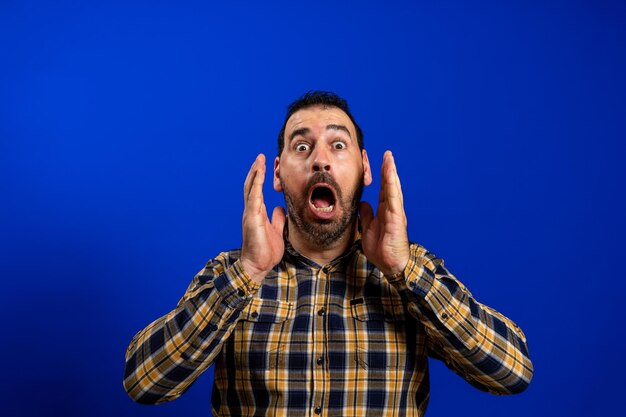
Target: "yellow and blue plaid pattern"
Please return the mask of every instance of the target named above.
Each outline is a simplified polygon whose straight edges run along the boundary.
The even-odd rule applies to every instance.
[[[411,257],[402,277],[387,278],[365,258],[358,241],[342,256],[323,268],[300,255],[288,244],[283,259],[266,278],[261,286],[254,284],[239,266],[239,250],[222,253],[197,274],[175,310],[154,322],[135,336],[127,350],[124,384],[129,396],[141,403],[159,403],[177,398],[214,362],[216,367],[211,409],[215,416],[423,416],[429,399],[428,355],[443,360],[448,366],[476,387],[497,394],[522,392],[530,381],[533,371],[524,334],[518,326],[499,313],[475,301],[470,293],[444,266],[443,262],[417,244],[411,244]]]

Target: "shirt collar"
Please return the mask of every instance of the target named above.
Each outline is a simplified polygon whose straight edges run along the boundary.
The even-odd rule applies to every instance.
[[[352,255],[361,250],[361,224],[359,218],[357,226],[357,229],[354,234],[351,245],[347,249],[346,251],[330,262],[326,265],[333,267],[340,264],[344,259],[348,259],[352,257]],[[290,256],[294,260],[309,266],[319,268],[323,266],[304,256],[297,251],[292,245],[288,238],[288,220],[287,220],[284,228],[283,235],[285,247],[285,254]]]

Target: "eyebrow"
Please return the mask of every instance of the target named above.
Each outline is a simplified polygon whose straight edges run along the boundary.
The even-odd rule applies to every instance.
[[[290,134],[289,139],[291,141],[297,136],[306,136],[309,132],[310,134],[310,129],[305,127],[304,128],[300,128],[295,130]],[[349,130],[346,126],[342,125],[332,124],[330,124],[326,126],[326,130],[335,130],[344,131],[351,139],[352,137]]]
[[[343,131],[348,134],[348,135],[352,140],[352,137],[348,128],[345,126],[344,125],[330,124],[331,125],[327,125],[326,129],[329,130],[338,130]]]
[[[310,129],[308,128],[301,128],[294,130],[291,134],[289,138],[290,142],[297,136],[306,136],[310,131]]]

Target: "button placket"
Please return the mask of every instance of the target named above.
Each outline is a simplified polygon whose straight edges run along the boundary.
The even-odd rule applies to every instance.
[[[325,342],[327,338],[326,331],[327,315],[328,313],[326,304],[327,302],[326,296],[328,283],[328,266],[317,271],[317,281],[314,308],[315,313],[313,317],[313,348],[311,354],[311,359],[314,365],[313,372],[313,404],[316,405],[313,411],[317,415],[322,414],[322,405],[328,382],[324,364],[325,346]]]

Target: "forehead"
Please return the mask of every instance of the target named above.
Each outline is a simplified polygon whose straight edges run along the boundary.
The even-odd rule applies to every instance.
[[[329,125],[342,125],[347,127],[350,132],[352,137],[356,139],[356,130],[353,123],[344,111],[336,107],[331,107],[319,105],[314,106],[299,110],[292,115],[288,120],[285,127],[285,137],[288,137],[290,132],[302,128],[308,128],[312,130],[319,129],[324,129]]]

